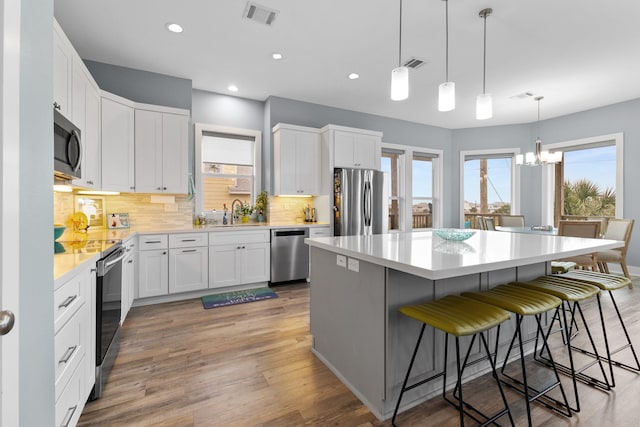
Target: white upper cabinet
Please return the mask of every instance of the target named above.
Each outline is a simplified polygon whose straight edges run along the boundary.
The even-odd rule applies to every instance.
[[[136,191],[146,193],[188,193],[188,124],[189,120],[188,111],[184,110],[177,110],[180,114],[136,108],[135,113],[135,175]]]
[[[321,145],[319,129],[283,124],[278,124],[273,128],[274,142],[274,195],[316,195],[320,193],[321,183],[321,158],[320,153]]]
[[[73,123],[80,128],[82,148],[81,179],[73,181],[74,185],[96,189],[101,189],[101,164],[100,141],[100,95],[96,84],[80,58],[74,55],[73,66],[73,89],[72,93],[73,117]]]
[[[380,169],[380,156],[381,134],[374,134],[335,130],[334,133],[334,167],[358,168],[367,169]]]
[[[134,177],[134,111],[131,101],[103,92],[101,103],[101,141],[102,189],[109,191],[131,192],[135,190]]]
[[[62,30],[54,19],[53,48],[53,107],[61,113],[68,119],[73,122],[71,105],[72,99],[72,66],[74,50],[71,44]]]

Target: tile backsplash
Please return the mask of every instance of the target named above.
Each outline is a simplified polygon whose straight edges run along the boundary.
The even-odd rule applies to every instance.
[[[106,213],[129,213],[130,224],[132,228],[143,229],[173,228],[191,224],[193,220],[194,202],[189,200],[187,195],[175,195],[175,203],[152,203],[151,200],[153,196],[149,194],[121,194],[112,196],[98,196],[105,199],[105,207]],[[267,220],[273,223],[304,223],[304,216],[303,209],[307,207],[314,208],[313,198],[278,197],[270,196],[268,201]],[[73,193],[54,192],[54,222],[65,224],[70,216],[75,212],[75,202]]]

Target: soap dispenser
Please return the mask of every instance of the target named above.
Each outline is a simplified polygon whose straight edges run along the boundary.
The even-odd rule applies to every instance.
[[[226,204],[224,204],[223,211],[224,209],[223,218],[223,225],[227,225],[228,224],[227,213],[228,210]]]

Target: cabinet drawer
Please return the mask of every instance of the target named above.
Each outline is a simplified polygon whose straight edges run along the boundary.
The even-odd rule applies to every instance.
[[[259,243],[270,241],[270,232],[268,228],[264,230],[246,231],[224,232],[209,232],[209,242],[211,245],[226,244]]]
[[[330,228],[328,227],[310,227],[309,230],[309,236],[310,238],[317,237],[327,237],[331,236]]]
[[[169,235],[169,247],[172,248],[195,247],[204,246],[208,246],[208,237],[207,233],[186,233],[182,234],[173,234]]]
[[[57,332],[74,314],[85,302],[84,291],[83,287],[87,285],[84,282],[84,274],[79,274],[74,277],[65,283],[54,292],[54,331]]]
[[[73,374],[71,379],[58,399],[55,406],[55,427],[75,426],[79,420],[86,398],[86,394],[83,385],[84,379],[82,374],[83,370],[79,367]]]
[[[75,316],[55,335],[54,344],[55,382],[56,399],[60,396],[65,385],[74,372],[85,354],[86,350],[83,344],[83,339],[85,330],[88,326],[88,317],[86,314],[87,307],[85,304]]]
[[[168,237],[165,233],[161,235],[145,235],[139,236],[139,246],[141,251],[147,250],[160,249],[164,249],[168,248]]]

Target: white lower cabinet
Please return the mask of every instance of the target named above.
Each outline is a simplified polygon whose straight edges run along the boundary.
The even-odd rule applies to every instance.
[[[165,295],[169,293],[168,274],[168,239],[166,234],[162,235],[147,235],[139,236],[138,273],[138,297],[142,298]]]
[[[270,239],[269,230],[222,232],[210,232],[209,237],[209,288],[216,288],[262,282],[268,282],[270,278]]]
[[[169,235],[169,293],[176,293],[192,291],[204,289],[208,288],[208,258],[207,233],[186,233],[182,234]]]
[[[84,268],[78,269],[78,273],[63,282],[56,282],[54,293],[54,357],[55,387],[55,412],[56,426],[72,426],[76,425],[95,381],[95,268],[93,264]]]

